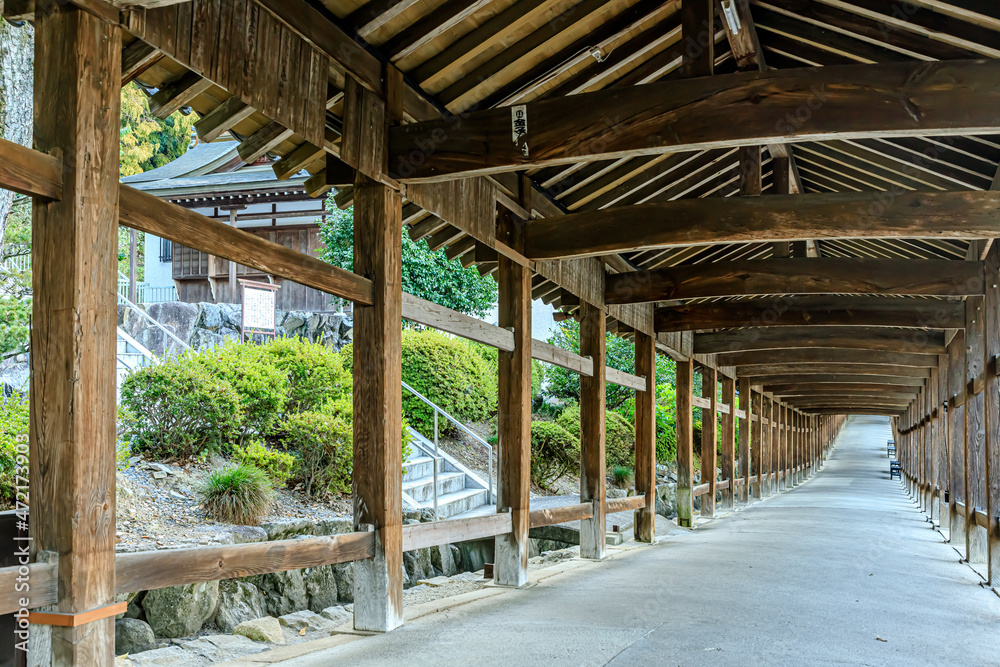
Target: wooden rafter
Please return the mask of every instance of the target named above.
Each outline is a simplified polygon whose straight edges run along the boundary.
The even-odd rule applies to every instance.
[[[921,330],[890,329],[867,327],[785,327],[774,329],[751,328],[714,333],[695,334],[693,344],[694,354],[713,354],[727,352],[776,349],[833,347],[838,348],[936,354],[944,350],[945,342],[944,333]]]

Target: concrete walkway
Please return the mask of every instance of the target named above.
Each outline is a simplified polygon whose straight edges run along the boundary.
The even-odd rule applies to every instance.
[[[860,417],[852,419],[820,474],[794,490],[698,527],[694,532],[675,531],[658,545],[634,549],[601,562],[576,568],[531,586],[421,618],[387,635],[373,636],[280,663],[284,667],[325,667],[331,665],[712,665],[891,664],[895,665],[1000,664],[1000,601],[928,524],[895,481],[889,481],[885,445],[889,431],[885,418]]]

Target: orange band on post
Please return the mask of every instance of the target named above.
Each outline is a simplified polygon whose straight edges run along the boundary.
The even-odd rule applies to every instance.
[[[80,613],[38,612],[34,611],[28,613],[28,621],[33,624],[66,627],[75,627],[114,616],[127,610],[127,602],[123,602]]]

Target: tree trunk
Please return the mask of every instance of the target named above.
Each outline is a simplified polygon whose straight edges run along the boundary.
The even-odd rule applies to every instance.
[[[27,146],[31,145],[33,104],[32,97],[33,71],[33,28],[27,23],[20,27],[16,27],[4,21],[0,21],[0,135],[6,139]],[[14,193],[7,190],[0,190],[0,246],[3,245],[8,217],[11,211]]]

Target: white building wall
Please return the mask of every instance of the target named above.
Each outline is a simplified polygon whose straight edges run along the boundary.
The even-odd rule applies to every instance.
[[[174,285],[172,277],[172,264],[168,262],[160,262],[160,238],[149,234],[144,234],[145,240],[144,246],[145,256],[145,269],[143,282],[148,283],[150,287],[170,287]]]

